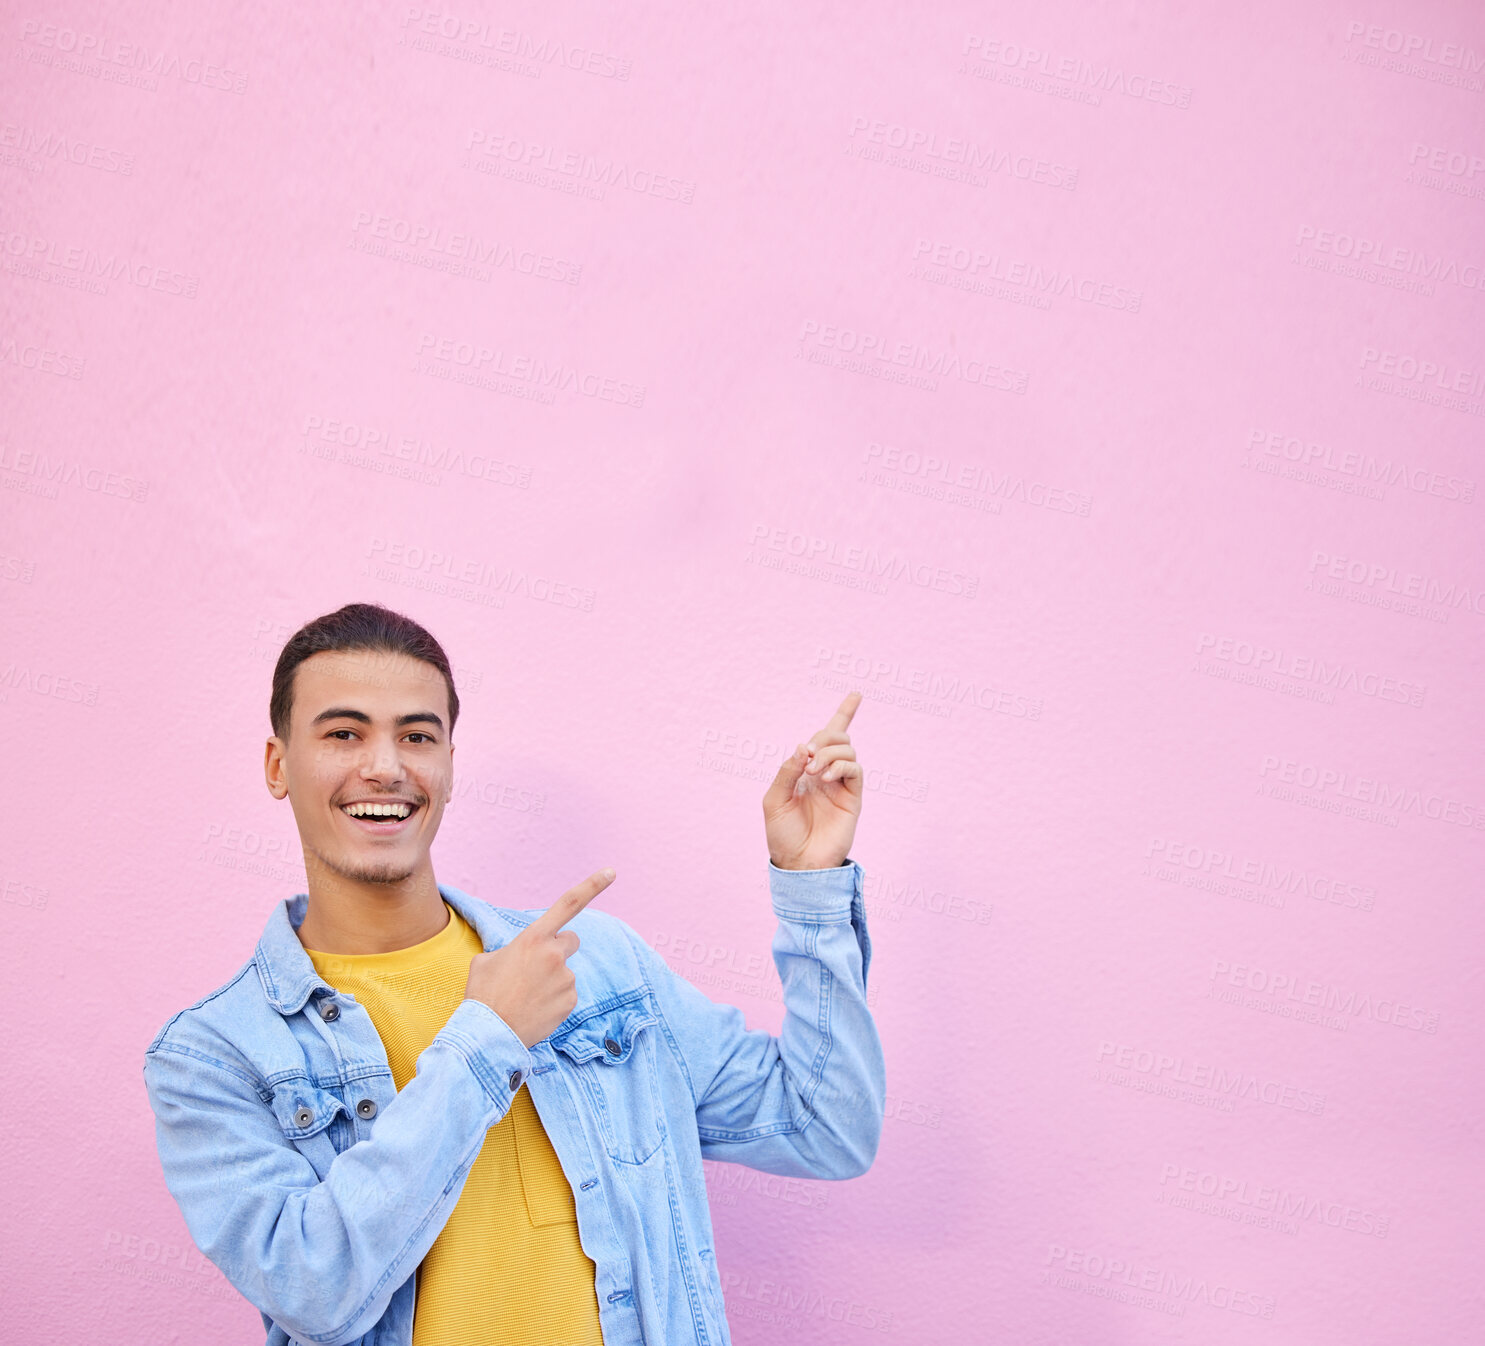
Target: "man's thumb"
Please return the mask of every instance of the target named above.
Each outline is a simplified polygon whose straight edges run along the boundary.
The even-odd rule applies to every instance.
[[[791,800],[796,785],[810,759],[800,746],[793,755],[783,761],[763,800],[765,808],[779,807]]]

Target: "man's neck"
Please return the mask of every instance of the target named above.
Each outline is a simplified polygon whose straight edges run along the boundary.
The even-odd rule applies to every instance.
[[[360,882],[332,874],[315,876],[310,879],[306,914],[297,931],[302,946],[319,952],[346,955],[377,954],[400,950],[431,939],[446,927],[450,916],[430,868],[396,884],[377,884]]]

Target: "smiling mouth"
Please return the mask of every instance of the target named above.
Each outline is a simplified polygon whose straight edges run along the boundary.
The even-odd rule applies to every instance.
[[[395,834],[404,828],[421,806],[404,800],[382,802],[358,802],[340,806],[340,811],[363,831],[376,835]]]

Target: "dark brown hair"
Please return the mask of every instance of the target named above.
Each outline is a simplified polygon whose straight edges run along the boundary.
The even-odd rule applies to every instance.
[[[311,621],[294,634],[284,646],[275,665],[269,711],[274,735],[287,741],[292,705],[294,675],[299,664],[312,655],[327,651],[378,651],[406,655],[433,666],[441,673],[447,688],[450,735],[460,708],[448,658],[438,641],[420,624],[379,604],[352,603]]]

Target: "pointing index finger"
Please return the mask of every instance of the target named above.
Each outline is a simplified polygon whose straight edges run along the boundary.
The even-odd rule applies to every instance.
[[[842,701],[826,727],[828,731],[844,731],[849,725],[861,702],[863,694],[859,691],[851,691]]]
[[[614,880],[614,872],[610,867],[597,872],[564,893],[547,909],[528,925],[524,933],[537,938],[553,935],[589,905],[593,898]]]

